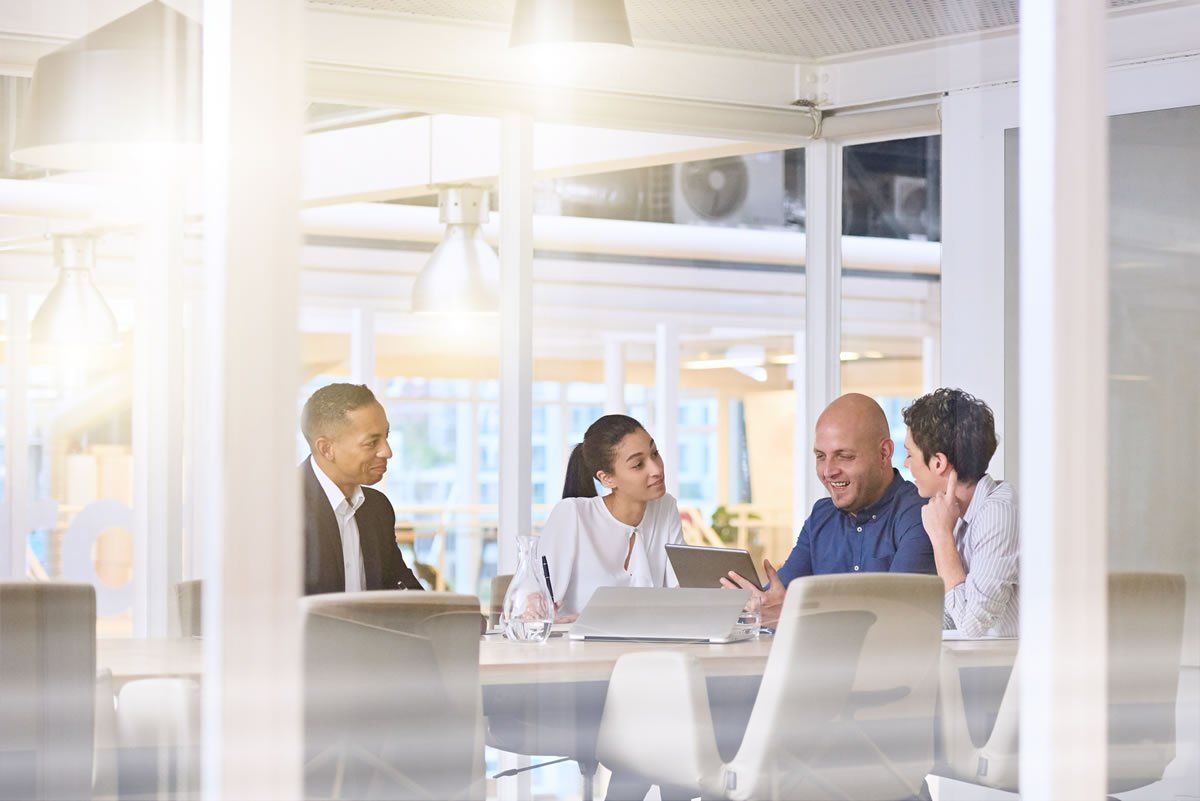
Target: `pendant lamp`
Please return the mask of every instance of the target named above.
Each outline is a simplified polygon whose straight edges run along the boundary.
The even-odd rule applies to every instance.
[[[633,46],[624,0],[516,0],[510,35],[510,47],[537,44],[562,43],[602,43]]]
[[[488,191],[479,187],[456,186],[440,188],[439,193],[439,220],[447,226],[443,239],[433,252],[416,280],[412,297],[412,311],[427,313],[497,313],[499,309],[499,281],[500,267],[498,257],[484,238],[481,227],[488,219]]]
[[[190,18],[155,0],[37,60],[24,111],[20,119],[11,156],[16,161],[53,169],[70,170],[128,168],[200,140],[200,62],[201,26]]]
[[[118,332],[115,316],[93,281],[93,271],[95,260],[95,238],[86,236],[59,236],[54,239],[55,262],[59,270],[57,282],[36,312],[31,325],[31,337],[34,342],[61,345],[108,345],[117,342]]]

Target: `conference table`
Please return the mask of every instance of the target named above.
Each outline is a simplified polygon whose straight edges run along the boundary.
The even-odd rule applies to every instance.
[[[483,687],[540,684],[607,682],[617,659],[624,654],[652,650],[681,650],[696,657],[708,677],[761,677],[773,639],[767,635],[754,640],[724,644],[621,642],[581,642],[557,636],[542,644],[516,643],[491,634],[480,639],[480,680]],[[115,688],[137,679],[171,677],[201,678],[203,671],[202,639],[157,639],[107,638],[97,640],[97,667],[111,670]],[[1016,639],[986,639],[982,640],[944,640],[942,658],[951,660],[961,668],[1010,668],[1018,648]]]
[[[591,798],[591,776],[595,769],[595,742],[610,677],[618,659],[625,654],[655,650],[677,650],[695,656],[705,674],[718,749],[725,760],[732,759],[742,740],[773,642],[772,636],[725,644],[642,642],[584,642],[556,636],[541,644],[512,642],[494,634],[481,637],[479,655],[483,711],[488,723],[488,744],[503,751],[527,754],[568,756],[578,761],[584,780],[584,798]],[[956,673],[955,692],[961,692],[972,736],[985,736],[994,722],[1017,653],[1016,639],[959,640],[945,638],[942,645],[943,677],[948,668]],[[203,641],[194,639],[102,639],[97,642],[97,667],[112,671],[114,690],[139,679],[173,677],[203,680]]]

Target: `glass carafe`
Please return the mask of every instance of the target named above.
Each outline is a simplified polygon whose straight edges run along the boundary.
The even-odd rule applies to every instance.
[[[506,638],[516,641],[544,642],[549,636],[554,618],[554,608],[543,572],[539,556],[538,537],[526,535],[517,537],[519,553],[516,571],[504,597],[500,624]]]

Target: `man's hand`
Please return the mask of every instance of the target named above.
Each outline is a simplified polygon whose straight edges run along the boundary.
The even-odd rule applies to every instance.
[[[761,612],[761,625],[772,627],[777,624],[785,596],[786,590],[776,570],[768,559],[764,559],[763,564],[768,580],[767,589],[763,591],[752,581],[746,579],[736,572],[730,571],[728,577],[720,580],[722,587],[733,589],[737,588],[748,589],[753,593],[753,599],[759,604]]]
[[[921,512],[923,527],[935,546],[948,540],[952,542],[954,530],[958,520],[962,515],[961,505],[956,497],[957,483],[957,475],[955,470],[951,469],[945,490],[935,494],[923,508]]]

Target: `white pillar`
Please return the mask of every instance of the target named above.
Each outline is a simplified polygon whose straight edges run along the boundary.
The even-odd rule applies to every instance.
[[[1100,799],[1106,797],[1107,731],[1107,599],[1107,454],[1108,268],[1107,129],[1104,60],[1105,4],[1058,0],[1022,0],[1020,7],[1020,368],[1019,379],[1021,507],[1021,637],[1020,756],[1021,797],[1033,801],[1057,799]]]
[[[6,411],[6,475],[10,541],[6,543],[0,556],[5,561],[0,567],[0,578],[24,579],[26,575],[26,546],[29,529],[30,469],[28,449],[29,432],[28,395],[30,331],[29,298],[25,289],[15,288],[8,294],[8,357]]]
[[[805,275],[805,386],[804,419],[796,422],[805,439],[797,444],[797,469],[804,472],[807,492],[796,501],[798,508],[807,509],[824,494],[824,488],[816,477],[812,453],[812,439],[816,421],[825,407],[840,394],[841,297],[842,145],[824,140],[818,140],[806,146],[806,195],[807,201]]]
[[[1005,201],[1005,125],[996,123],[996,118],[1010,112],[1008,93],[994,88],[951,93],[942,102],[942,233],[940,370],[939,385],[963,389],[984,400],[994,411],[999,445],[988,470],[994,476],[1002,476],[1005,459],[1006,274]]]
[[[618,337],[606,336],[604,342],[604,356],[605,414],[625,414],[624,390],[625,382],[624,344]]]
[[[810,497],[808,487],[813,470],[811,453],[813,433],[808,429],[807,396],[805,385],[807,374],[807,358],[806,335],[802,330],[793,334],[793,350],[797,360],[790,368],[793,383],[794,401],[793,453],[792,468],[793,473],[792,524],[793,536],[798,534],[815,499]]]
[[[299,599],[301,594],[303,548],[295,449],[300,368],[298,326],[300,242],[299,213],[304,97],[302,33],[304,5],[300,0],[207,0],[204,5],[205,270],[211,355],[205,384],[209,453],[206,459],[206,562],[204,602],[203,792],[207,799],[288,799],[301,797],[302,755]]]
[[[922,337],[922,384],[923,392],[928,393],[941,386],[940,379],[941,352],[940,343],[940,337],[931,334]]]
[[[134,387],[132,409],[132,435],[134,476],[133,497],[135,529],[133,631],[139,637],[164,637],[168,635],[170,599],[174,585],[183,579],[183,366],[184,358],[183,225],[184,219],[182,178],[168,170],[152,179],[146,189],[154,201],[148,204],[149,216],[139,236],[136,321],[134,328]]]
[[[514,112],[505,115],[502,122],[500,205],[503,210],[500,222],[501,299],[500,316],[500,432],[498,568],[501,573],[512,573],[516,565],[516,536],[531,533],[532,480],[532,220],[533,144],[532,121],[527,114]]]
[[[351,335],[351,379],[352,383],[365,385],[378,394],[376,370],[375,315],[371,309],[359,307],[352,310]]]
[[[677,498],[679,494],[679,467],[678,423],[680,364],[678,326],[674,323],[658,323],[656,327],[655,376],[655,411],[654,438],[665,463],[665,481],[668,493]]]
[[[220,469],[218,465],[210,465],[206,460],[212,455],[207,440],[211,433],[208,426],[210,417],[204,407],[206,391],[203,387],[210,361],[205,297],[202,285],[193,280],[188,287],[186,349],[188,353],[184,381],[186,439],[184,449],[186,492],[184,511],[187,518],[187,548],[184,579],[199,579],[204,577],[206,557],[205,528],[207,515],[205,490],[208,473]]]

